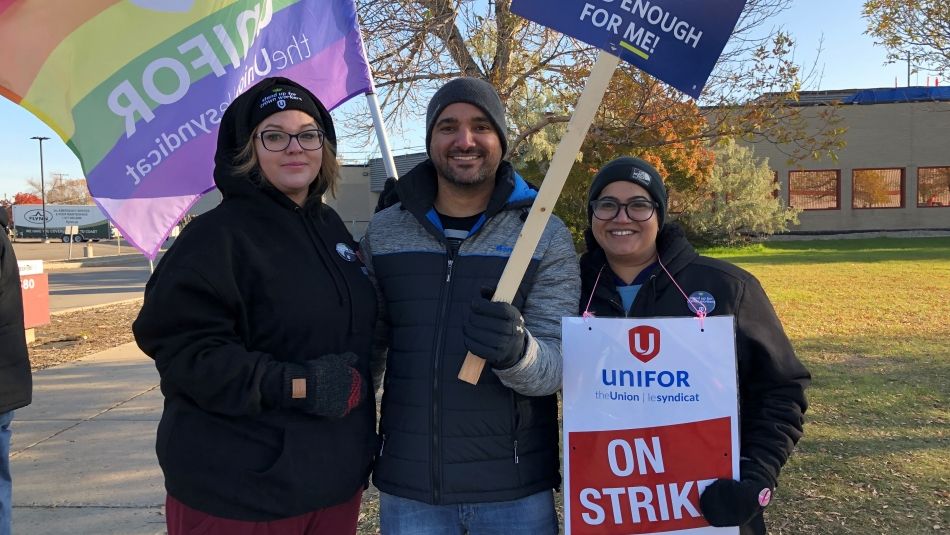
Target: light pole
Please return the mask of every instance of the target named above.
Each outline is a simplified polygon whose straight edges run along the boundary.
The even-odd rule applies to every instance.
[[[49,137],[35,136],[30,138],[39,141],[40,159],[40,168],[41,172],[40,176],[41,184],[41,195],[43,215],[43,242],[48,243],[48,239],[46,223],[47,217],[45,198],[44,164],[43,161],[43,141],[49,139]]]

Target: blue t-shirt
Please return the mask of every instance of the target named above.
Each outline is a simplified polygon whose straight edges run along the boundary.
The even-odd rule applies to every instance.
[[[642,270],[632,282],[628,284],[618,277],[614,277],[616,288],[621,298],[622,304],[625,311],[629,312],[636,297],[643,284],[650,276],[658,264],[654,262]]]
[[[642,284],[631,284],[629,285],[618,285],[617,290],[621,298],[624,310],[629,311],[639,290],[642,286]]]

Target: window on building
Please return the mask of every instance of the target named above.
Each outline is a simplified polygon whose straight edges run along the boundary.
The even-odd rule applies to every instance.
[[[920,167],[918,169],[917,188],[918,194],[917,207],[946,207],[950,206],[950,167]]]
[[[810,170],[808,171],[789,171],[789,205],[802,210],[823,210],[840,208],[840,170]]]
[[[855,169],[852,174],[852,207],[856,209],[879,208],[900,208],[904,206],[904,170],[900,168],[887,168],[883,169]]]

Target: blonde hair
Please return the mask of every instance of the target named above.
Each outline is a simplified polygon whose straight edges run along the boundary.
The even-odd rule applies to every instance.
[[[340,180],[340,166],[336,156],[335,145],[326,137],[322,149],[322,160],[320,169],[315,180],[310,186],[307,198],[308,202],[313,196],[318,196],[317,192],[324,192],[335,198],[337,187]],[[256,140],[260,138],[256,127],[249,140],[234,158],[234,171],[240,175],[256,175],[263,181],[268,180],[260,171],[257,153]]]

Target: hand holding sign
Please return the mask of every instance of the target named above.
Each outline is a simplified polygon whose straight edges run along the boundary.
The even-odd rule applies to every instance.
[[[511,7],[512,12],[581,40],[606,51],[600,53],[570,121],[566,134],[558,146],[523,230],[500,280],[493,300],[508,302],[513,298],[596,112],[619,60],[627,61],[697,99],[736,24],[746,0],[724,0],[712,3],[701,0],[564,0],[565,9],[552,9],[549,0],[513,0]],[[484,360],[469,352],[457,377],[463,381],[476,385],[484,366]]]
[[[535,199],[519,238],[506,265],[492,300],[510,303],[515,294],[565,182],[570,169],[602,99],[614,70],[620,61],[616,56],[601,51],[596,62],[563,138],[556,151],[549,169]],[[457,377],[471,384],[476,384],[484,367],[484,360],[469,352]]]

